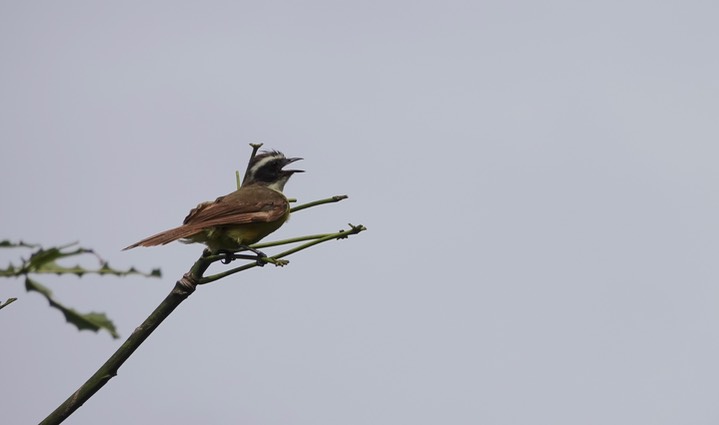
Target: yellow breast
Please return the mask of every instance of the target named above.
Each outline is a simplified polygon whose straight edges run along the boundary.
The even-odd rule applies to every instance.
[[[271,222],[252,223],[233,225],[224,225],[206,229],[202,232],[190,238],[192,242],[197,242],[206,244],[211,251],[216,252],[220,250],[236,250],[243,246],[247,246],[256,243],[281,227],[289,218],[289,206],[287,212],[278,220]]]

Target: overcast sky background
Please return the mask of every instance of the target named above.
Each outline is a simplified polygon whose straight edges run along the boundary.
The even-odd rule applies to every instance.
[[[21,279],[0,282],[0,299],[20,298],[0,313],[0,422],[7,424],[37,423],[73,392],[155,308],[202,251],[202,246],[179,244],[122,252],[121,248],[148,235],[178,225],[192,206],[234,190],[234,170],[244,169],[252,141],[303,158],[304,174],[293,176],[285,191],[302,202],[347,193],[349,200],[296,214],[272,239],[339,230],[349,222],[368,226],[366,233],[292,256],[289,267],[256,269],[198,289],[135,353],[110,383],[66,421],[70,424],[172,423],[177,424],[716,424],[719,420],[719,190],[719,72],[717,3],[708,1],[390,1],[190,2],[0,1],[0,178],[3,183],[0,237],[52,245],[79,240],[118,267],[162,268],[163,279],[93,277],[40,278],[62,301],[82,311],[106,311],[124,339],[75,330],[37,294],[25,293]],[[2,267],[20,252],[0,250]]]

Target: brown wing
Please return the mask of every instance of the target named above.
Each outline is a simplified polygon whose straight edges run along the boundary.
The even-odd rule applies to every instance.
[[[200,204],[197,208],[193,209],[184,220],[184,226],[202,228],[227,224],[243,224],[255,222],[269,222],[277,220],[284,215],[288,206],[288,201],[281,193],[262,186],[250,186],[218,198],[212,202]]]
[[[278,220],[285,214],[289,205],[287,200],[281,193],[262,186],[248,186],[224,196],[218,198],[214,201],[201,204],[190,212],[184,221],[184,225],[151,236],[125,248],[125,250],[140,246],[148,246],[163,245],[173,241],[194,235],[205,229],[217,226],[233,224],[243,224],[261,222],[270,222]]]

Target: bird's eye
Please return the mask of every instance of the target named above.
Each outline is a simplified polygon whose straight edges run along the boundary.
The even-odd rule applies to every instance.
[[[280,175],[283,166],[282,161],[276,160],[267,163],[258,169],[257,169],[256,173],[255,178],[260,181],[272,182]]]

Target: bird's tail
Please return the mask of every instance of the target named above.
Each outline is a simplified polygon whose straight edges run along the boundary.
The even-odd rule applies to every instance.
[[[164,245],[182,238],[186,238],[198,232],[197,229],[190,226],[183,225],[178,227],[164,231],[146,238],[123,249],[123,250],[127,250],[141,246],[149,247],[150,246]]]

